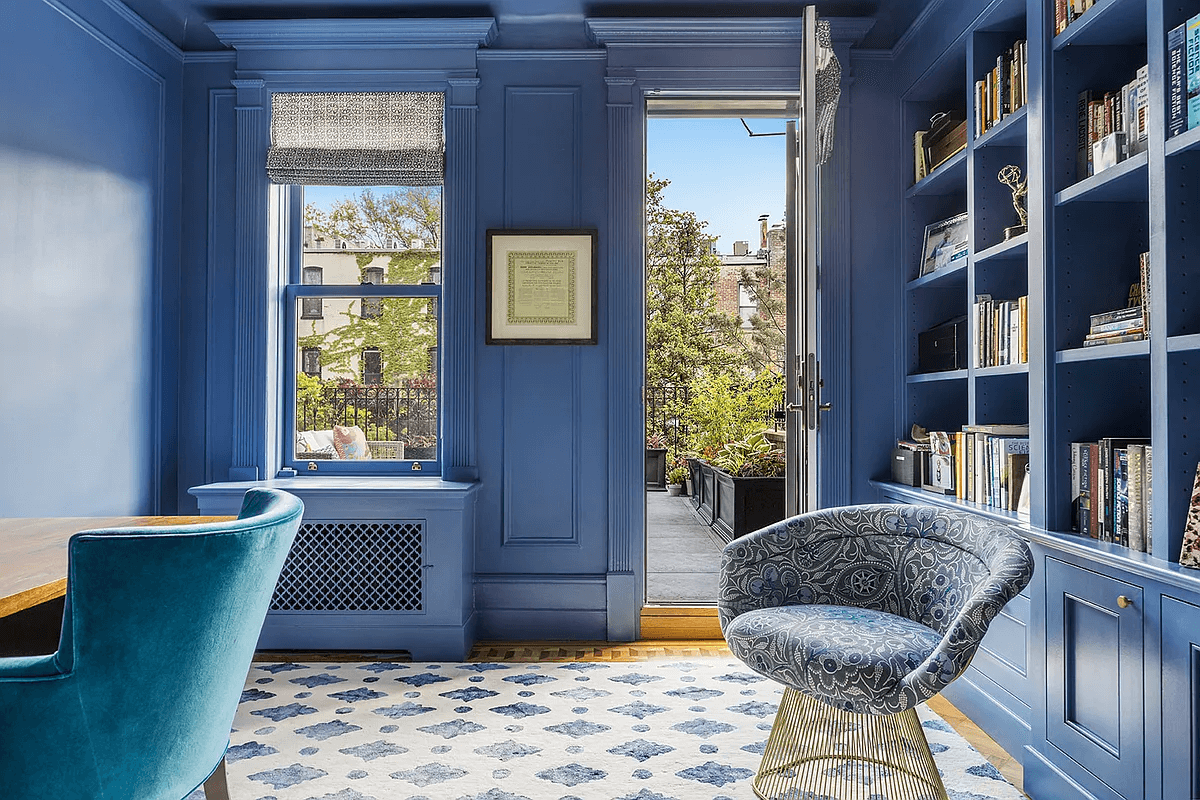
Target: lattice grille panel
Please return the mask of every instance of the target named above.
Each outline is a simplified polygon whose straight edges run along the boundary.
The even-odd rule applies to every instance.
[[[315,522],[302,524],[284,566],[270,608],[282,611],[394,611],[421,612],[423,604],[423,522]]]

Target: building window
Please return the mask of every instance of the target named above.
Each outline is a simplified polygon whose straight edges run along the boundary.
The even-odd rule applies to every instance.
[[[382,298],[374,297],[366,297],[362,299],[361,314],[363,319],[374,319],[380,317],[382,313]],[[362,282],[365,285],[383,285],[384,271],[382,267],[368,267],[364,272],[364,278]]]
[[[752,322],[753,316],[758,313],[757,301],[752,287],[744,283],[738,283],[739,316],[741,320],[742,327],[748,329],[753,327]]]
[[[302,349],[302,370],[304,374],[319,378],[321,374],[320,348],[312,347],[307,347]]]
[[[302,318],[307,319],[323,319],[323,304],[321,298],[306,298],[303,303]],[[323,268],[315,266],[304,266],[302,273],[302,281],[304,285],[323,285]]]
[[[368,348],[363,350],[361,358],[362,368],[362,382],[366,385],[378,385],[382,383],[383,379],[382,354],[380,350],[376,348]]]

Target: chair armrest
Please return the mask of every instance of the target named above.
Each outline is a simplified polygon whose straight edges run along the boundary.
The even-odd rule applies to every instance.
[[[60,668],[56,653],[48,655],[0,658],[0,681],[30,678],[48,678],[61,676],[67,674]]]
[[[812,601],[804,596],[810,591],[801,580],[801,572],[795,563],[797,556],[796,540],[807,535],[806,524],[800,517],[793,517],[741,537],[727,544],[722,552],[718,597],[718,610],[722,632],[736,616],[753,610]]]

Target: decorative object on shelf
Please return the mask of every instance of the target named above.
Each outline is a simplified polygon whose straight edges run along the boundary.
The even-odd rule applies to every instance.
[[[924,477],[922,488],[928,491],[948,495],[955,495],[955,469],[949,432],[935,431],[928,434],[930,445],[929,467]]]
[[[597,286],[595,269],[598,233],[594,230],[567,230],[546,229],[542,230],[487,230],[487,319],[486,340],[488,344],[555,345],[597,344],[596,298]]]
[[[1012,202],[1018,218],[1018,224],[1004,229],[1005,241],[1027,232],[1028,212],[1024,206],[1027,193],[1027,179],[1022,178],[1020,166],[1014,165],[1007,165],[1000,170],[997,176],[999,181],[1011,190],[1013,197]]]
[[[1189,508],[1186,520],[1179,560],[1181,566],[1193,568],[1200,568],[1200,464],[1198,464],[1196,476],[1190,500]]]
[[[929,172],[933,172],[942,164],[966,148],[966,121],[961,112],[948,111],[935,114],[930,120],[930,129],[923,138],[924,153]]]
[[[947,321],[918,334],[918,372],[927,373],[965,369],[967,365],[968,332],[965,315]]]
[[[953,217],[936,222],[926,226],[923,244],[920,277],[950,266],[957,266],[968,254],[968,214],[964,212]]]

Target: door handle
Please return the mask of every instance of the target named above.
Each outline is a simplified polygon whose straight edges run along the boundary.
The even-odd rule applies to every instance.
[[[1117,599],[1117,604],[1121,609],[1127,608],[1133,604],[1131,600],[1127,596],[1123,595],[1119,595]]]

